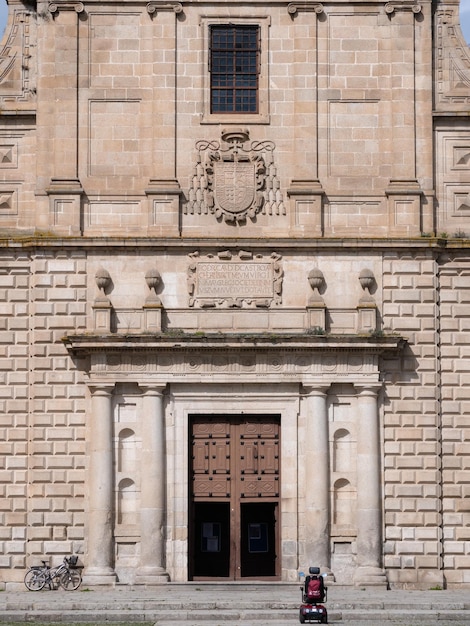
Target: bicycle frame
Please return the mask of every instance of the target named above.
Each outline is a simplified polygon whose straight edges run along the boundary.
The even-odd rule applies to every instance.
[[[43,565],[31,567],[26,574],[24,580],[25,586],[32,591],[41,591],[47,584],[50,590],[59,588],[59,586],[66,590],[75,590],[81,585],[81,574],[75,566],[77,561],[77,557],[64,558],[63,563],[54,567],[50,567],[46,561],[42,561]]]

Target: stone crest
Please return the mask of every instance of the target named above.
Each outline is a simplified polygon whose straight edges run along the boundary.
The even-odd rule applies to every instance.
[[[254,219],[258,213],[274,215],[286,214],[274,163],[274,143],[270,141],[256,142],[249,142],[249,135],[247,130],[222,131],[222,142],[201,140],[197,142],[198,160],[193,174],[189,192],[189,200],[185,210],[186,214],[204,214],[213,213],[218,218],[230,222],[244,222],[248,218]]]
[[[281,256],[274,252],[268,257],[260,254],[256,256],[247,251],[239,251],[235,253],[227,251],[201,256],[197,251],[189,255],[190,260],[187,279],[190,307],[241,308],[269,307],[273,304],[278,306],[281,302],[283,272],[281,262]]]

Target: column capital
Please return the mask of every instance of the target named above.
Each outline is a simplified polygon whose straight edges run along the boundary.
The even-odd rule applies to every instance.
[[[92,384],[88,386],[89,390],[93,397],[98,396],[112,396],[115,388],[115,383],[110,384]]]
[[[377,397],[379,393],[383,386],[382,383],[371,383],[373,384],[361,385],[355,384],[354,387],[356,390],[358,396],[367,397],[365,396]]]
[[[165,390],[166,386],[167,385],[138,385],[141,390],[143,395],[148,396],[162,396]]]
[[[303,396],[313,396],[322,397],[327,395],[331,385],[326,385],[313,386],[307,385],[302,385],[301,391]]]

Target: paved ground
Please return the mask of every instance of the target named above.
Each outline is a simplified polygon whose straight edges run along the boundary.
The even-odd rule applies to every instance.
[[[120,626],[146,623],[161,626],[174,626],[175,622],[181,622],[186,626],[291,626],[299,623],[298,612],[300,597],[300,584],[219,584],[195,583],[177,584],[172,583],[152,588],[118,588],[111,590],[102,590],[81,588],[74,592],[60,590],[54,591],[29,592],[25,590],[6,591],[0,592],[0,624],[32,623],[39,624],[97,624],[119,622]],[[330,586],[326,603],[330,624],[344,624],[350,626],[470,626],[470,591],[452,590],[443,591],[363,590]]]

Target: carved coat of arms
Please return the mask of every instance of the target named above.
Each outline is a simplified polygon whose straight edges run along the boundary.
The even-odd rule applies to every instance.
[[[212,213],[228,222],[244,222],[248,217],[253,219],[257,213],[284,215],[285,211],[273,157],[274,143],[269,141],[248,143],[248,132],[243,130],[235,130],[222,132],[222,141],[197,141],[198,159],[192,178],[189,194],[189,201],[184,212],[188,214],[205,214]]]

